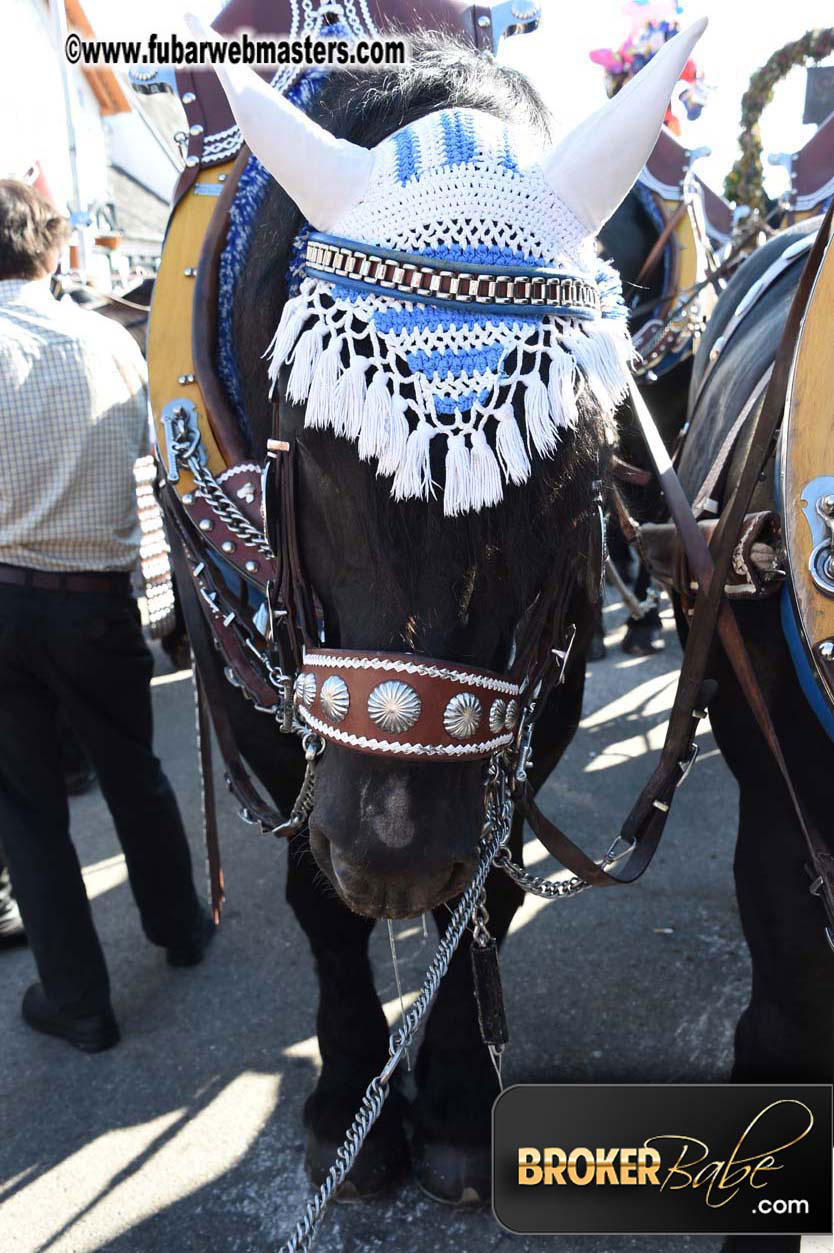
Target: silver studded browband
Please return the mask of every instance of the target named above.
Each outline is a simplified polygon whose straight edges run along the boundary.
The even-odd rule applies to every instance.
[[[600,299],[597,287],[583,279],[549,270],[518,267],[509,273],[501,268],[449,262],[432,263],[423,257],[376,248],[372,251],[353,242],[316,234],[308,240],[306,251],[306,271],[309,277],[337,281],[354,288],[397,295],[412,300],[477,308],[480,312],[493,307],[506,314],[508,307],[587,319],[600,316]]]

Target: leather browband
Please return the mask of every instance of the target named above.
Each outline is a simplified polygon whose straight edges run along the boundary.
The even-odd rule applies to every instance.
[[[303,667],[295,683],[295,705],[298,716],[324,739],[355,750],[394,758],[451,761],[483,759],[514,742],[519,716],[519,685],[505,677],[482,669],[411,655],[362,652],[330,649],[305,649]]]
[[[443,260],[435,263],[426,257],[377,248],[319,234],[312,234],[308,240],[306,252],[306,271],[309,277],[339,282],[361,290],[375,291],[411,300],[463,307],[483,311],[497,309],[506,315],[508,308],[587,319],[601,316],[600,295],[595,285],[577,277],[546,269],[513,266],[510,273],[504,268]]]

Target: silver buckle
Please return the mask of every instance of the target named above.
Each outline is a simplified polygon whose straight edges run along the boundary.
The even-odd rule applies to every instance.
[[[700,749],[700,745],[696,742],[692,740],[689,757],[684,761],[679,761],[678,764],[682,772],[681,777],[678,781],[678,787],[686,780],[699,755]]]

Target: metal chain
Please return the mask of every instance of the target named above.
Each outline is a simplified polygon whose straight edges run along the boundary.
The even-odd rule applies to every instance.
[[[325,743],[317,734],[308,731],[303,735],[302,744],[305,752],[306,766],[305,773],[299,793],[293,805],[287,822],[269,832],[278,836],[297,833],[304,827],[313,809],[315,801],[316,763],[324,751]]]
[[[389,1038],[389,1056],[384,1068],[369,1082],[357,1112],[324,1182],[309,1200],[291,1236],[281,1246],[278,1253],[304,1253],[311,1248],[330,1200],[348,1175],[387,1098],[392,1077],[424,1021],[465,931],[471,926],[474,943],[488,938],[485,884],[492,867],[503,870],[527,892],[550,899],[560,899],[583,892],[590,885],[576,876],[557,882],[532,875],[512,861],[506,847],[510,837],[514,810],[512,788],[513,762],[505,755],[496,754],[490,759],[486,789],[486,811],[480,846],[480,859],[476,873],[458,903],[424,977],[422,989]],[[601,864],[608,870],[630,853],[630,845],[617,855],[618,836],[612,843]],[[302,789],[295,806],[303,807],[314,798]],[[492,1057],[501,1084],[501,1049]],[[316,753],[307,761],[312,782]],[[521,765],[522,774],[530,752],[527,744]]]
[[[486,819],[481,840],[481,855],[477,871],[454,911],[425,976],[421,991],[403,1018],[401,1024],[389,1037],[389,1058],[382,1070],[368,1085],[360,1106],[323,1184],[309,1201],[291,1237],[281,1246],[279,1253],[301,1253],[310,1249],[327,1206],[335,1192],[344,1181],[371,1129],[379,1116],[389,1091],[390,1080],[429,1010],[458,945],[470,922],[475,923],[475,916],[487,877],[498,855],[511,835],[513,805],[501,770],[494,758],[490,765]]]
[[[186,464],[194,477],[198,494],[206,500],[230,531],[249,547],[256,549],[263,555],[272,558],[274,554],[262,533],[255,527],[233,503],[217,482],[213,475],[192,456],[186,460]]]
[[[511,860],[508,850],[504,846],[495,857],[495,866],[502,870],[526,892],[547,899],[563,899],[577,895],[593,885],[575,875],[565,879],[553,880],[534,875],[523,867]],[[614,852],[622,837],[618,835],[613,841],[606,854],[597,864],[607,871],[614,867],[630,853],[633,846],[629,844],[619,853]]]
[[[181,417],[178,421],[178,433],[173,442],[173,450],[178,460],[188,467],[197,485],[197,494],[204,498],[230,531],[238,537],[243,543],[270,558],[274,556],[272,549],[259,529],[251,523],[230,499],[208,469],[201,464],[196,454],[199,437],[195,440],[189,433],[185,419]]]

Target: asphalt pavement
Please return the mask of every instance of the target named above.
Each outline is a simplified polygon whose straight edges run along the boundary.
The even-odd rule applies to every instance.
[[[72,801],[73,831],[112,976],[114,1005],[124,1039],[113,1051],[92,1058],[30,1031],[20,1020],[20,1000],[35,971],[27,948],[0,953],[0,1250],[4,1253],[189,1253],[262,1253],[276,1249],[294,1224],[309,1192],[302,1165],[301,1106],[317,1075],[316,986],[306,940],[283,899],[285,847],[241,824],[222,783],[218,787],[227,896],[222,927],[203,966],[177,972],[144,940],[109,817],[98,790]],[[504,1070],[507,1081],[707,1081],[727,1078],[734,1024],[746,998],[750,971],[735,909],[731,872],[738,792],[703,723],[700,762],[678,797],[660,853],[645,880],[635,887],[546,904],[529,897],[515,920],[501,960],[512,1039]],[[668,611],[665,615],[666,650],[652,658],[628,659],[618,648],[624,610],[614,603],[606,609],[609,656],[590,667],[582,727],[543,795],[544,809],[602,854],[650,771],[674,692],[680,656]],[[718,1253],[717,1237],[511,1237],[487,1211],[459,1212],[437,1206],[410,1184],[384,1203],[332,1206],[316,1247],[323,1253],[540,1250],[543,1246],[560,1253]],[[190,673],[173,673],[160,652],[154,684],[156,743],[181,802],[197,864],[203,870]],[[416,989],[433,949],[418,923],[396,924],[405,990]],[[378,990],[395,1015],[395,988],[385,929],[378,926],[372,943]],[[555,868],[532,838],[526,854],[538,873]]]

